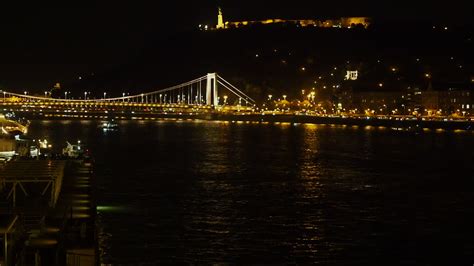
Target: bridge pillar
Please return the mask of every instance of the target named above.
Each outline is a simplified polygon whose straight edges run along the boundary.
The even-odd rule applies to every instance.
[[[206,95],[206,105],[211,105],[218,106],[218,99],[217,80],[217,74],[215,73],[208,73],[207,76]]]

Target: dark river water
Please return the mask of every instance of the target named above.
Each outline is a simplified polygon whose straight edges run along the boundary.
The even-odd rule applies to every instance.
[[[99,122],[63,121],[34,121],[28,135],[33,138],[47,138],[58,148],[62,148],[67,140],[75,142],[79,139],[88,144],[96,160],[96,177],[98,181],[102,260],[108,264],[146,265],[178,263],[209,264],[310,264],[333,265],[473,265],[474,259],[474,133],[435,131],[416,134],[380,128],[278,124],[252,124],[194,121],[121,121],[119,131],[107,133],[98,128]]]

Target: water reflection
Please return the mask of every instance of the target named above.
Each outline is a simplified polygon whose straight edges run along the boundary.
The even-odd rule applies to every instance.
[[[29,132],[32,138],[46,137],[58,147],[67,140],[81,139],[88,144],[97,160],[95,172],[98,180],[102,247],[104,261],[117,264],[174,263],[302,264],[317,263],[337,265],[354,263],[373,264],[386,257],[421,263],[444,256],[464,259],[474,253],[469,236],[473,233],[473,181],[474,141],[471,133],[453,132],[428,132],[419,136],[378,128],[287,124],[157,120],[119,121],[120,131],[104,135],[96,122],[83,123],[76,121],[33,122]]]

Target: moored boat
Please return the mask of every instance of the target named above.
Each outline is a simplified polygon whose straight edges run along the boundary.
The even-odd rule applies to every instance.
[[[0,134],[9,135],[22,135],[27,134],[28,130],[29,122],[28,120],[21,119],[16,117],[15,114],[11,113],[6,113],[8,114],[0,114]]]
[[[118,129],[118,124],[113,120],[105,122],[101,125],[102,130],[105,131],[117,131]]]

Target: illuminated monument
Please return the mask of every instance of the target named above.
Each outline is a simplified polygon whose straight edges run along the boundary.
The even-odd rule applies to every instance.
[[[218,11],[218,23],[216,27],[218,29],[223,29],[225,28],[225,24],[224,23],[222,10],[219,6]]]
[[[354,26],[360,25],[366,29],[371,23],[371,18],[367,17],[344,17],[337,19],[324,20],[314,19],[296,19],[291,20],[281,19],[270,19],[258,21],[234,21],[236,22],[228,21],[224,22],[222,9],[219,6],[218,11],[218,21],[215,29],[220,29],[239,28],[251,25],[262,24],[260,25],[277,24],[289,23],[303,27],[320,27],[327,28],[331,27],[344,28],[351,28]]]

